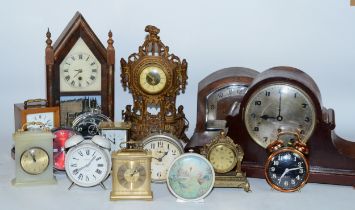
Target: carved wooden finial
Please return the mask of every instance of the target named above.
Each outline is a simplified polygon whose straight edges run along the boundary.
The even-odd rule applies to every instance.
[[[54,63],[54,53],[52,45],[51,34],[49,30],[49,27],[46,34],[47,39],[46,42],[47,45],[45,51],[45,57],[46,65],[53,65]]]
[[[46,39],[47,47],[50,46],[51,46],[52,42],[51,38],[51,34],[49,30],[49,27],[46,34],[47,40]]]
[[[112,38],[113,35],[111,29],[108,34],[108,38],[109,37],[107,41],[108,45],[107,50],[107,60],[108,64],[113,65],[115,62],[115,50],[113,46],[114,40]]]

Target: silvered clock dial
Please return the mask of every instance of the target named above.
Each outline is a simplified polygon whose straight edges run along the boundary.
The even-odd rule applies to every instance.
[[[218,128],[220,127],[219,123],[222,123],[218,120],[223,118],[224,120],[225,116],[219,116],[222,115],[227,115],[233,108],[238,106],[241,99],[244,95],[248,89],[246,85],[234,84],[230,84],[226,86],[225,86],[210,93],[206,98],[206,121],[207,129],[213,129]],[[229,102],[225,100],[231,98],[235,99],[237,98],[240,100],[234,100],[236,101],[232,104],[232,108],[231,106],[227,106],[225,105]]]
[[[316,119],[315,109],[311,99],[307,93],[294,85],[279,83],[274,84],[270,83],[262,87],[253,94],[248,101],[245,110],[244,120],[245,118],[245,124],[249,134],[256,143],[265,148],[274,140],[275,140],[279,131],[299,131],[302,137],[303,142],[307,142],[315,127]]]

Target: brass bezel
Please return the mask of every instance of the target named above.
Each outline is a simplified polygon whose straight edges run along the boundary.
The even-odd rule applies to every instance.
[[[51,160],[50,159],[49,155],[43,148],[39,147],[33,147],[29,148],[23,151],[21,155],[20,159],[19,163],[20,162],[21,169],[26,173],[32,175],[37,175],[41,174],[45,171],[46,171],[49,165]],[[38,173],[32,173],[25,169],[25,167],[24,167],[22,162],[23,156],[26,152],[28,152],[33,149],[36,149],[41,150],[45,153],[48,161],[47,162],[46,166]]]
[[[211,163],[216,173],[226,173],[233,170],[236,166],[238,164],[238,160],[240,163],[242,159],[244,154],[242,149],[241,148],[238,144],[234,144],[234,141],[223,132],[220,133],[222,134],[220,134],[213,139],[210,143],[205,145],[204,148],[206,152],[206,156],[207,158]],[[219,170],[215,168],[210,160],[210,155],[213,150],[219,146],[224,146],[232,150],[234,154],[234,160],[232,164],[227,168],[223,170]]]

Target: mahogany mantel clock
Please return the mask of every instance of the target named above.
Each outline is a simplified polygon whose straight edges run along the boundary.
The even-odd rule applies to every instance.
[[[185,148],[185,152],[192,148],[197,149],[209,143],[216,136],[221,132],[219,131],[226,127],[226,120],[229,113],[238,111],[240,103],[250,84],[254,78],[258,73],[257,71],[251,69],[239,67],[232,67],[219,70],[209,75],[199,82],[198,87],[197,119],[195,131]]]
[[[133,123],[130,132],[130,137],[135,140],[139,141],[151,133],[156,132],[165,132],[170,133],[186,142],[187,138],[184,132],[188,125],[183,110],[183,106],[176,107],[176,97],[180,91],[184,92],[187,78],[187,63],[185,59],[182,60],[173,54],[169,54],[169,48],[162,43],[158,35],[160,30],[154,26],[148,25],[145,30],[148,34],[143,45],[139,47],[139,52],[131,54],[128,58],[128,63],[122,57],[121,62],[122,73],[121,74],[122,84],[124,89],[128,88],[132,94],[133,98],[133,106],[127,105],[123,115],[124,120]]]
[[[310,172],[309,182],[325,183],[345,185],[355,185],[355,142],[347,141],[337,136],[334,131],[335,125],[335,116],[333,110],[325,108],[322,104],[320,91],[312,78],[302,71],[295,68],[282,66],[272,68],[261,73],[254,79],[242,101],[239,113],[236,116],[229,118],[229,135],[234,139],[238,139],[245,153],[243,164],[243,168],[246,172],[248,176],[263,178],[264,165],[267,158],[267,152],[265,148],[276,139],[276,135],[281,131],[293,132],[297,131],[300,132],[303,143],[307,143],[309,150]]]
[[[93,109],[99,109],[107,116],[113,119],[114,115],[114,75],[115,51],[113,46],[112,33],[109,31],[108,47],[106,49],[94,33],[81,14],[77,12],[55,43],[52,48],[51,32],[47,31],[47,46],[45,52],[46,69],[47,91],[47,99],[50,106],[56,106],[60,105],[61,126],[70,126],[74,118],[83,112]]]

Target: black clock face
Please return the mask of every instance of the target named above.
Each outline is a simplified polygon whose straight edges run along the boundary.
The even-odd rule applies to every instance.
[[[300,153],[293,149],[288,148],[278,151],[270,156],[267,162],[265,167],[266,173],[266,177],[269,184],[274,188],[280,191],[294,191],[300,189],[304,185],[308,178],[309,172],[307,162],[305,158],[302,153]]]
[[[87,115],[84,114],[84,116],[78,116],[78,118],[73,121],[73,129],[81,134],[85,138],[94,136],[95,135],[99,135],[99,131],[98,126],[102,121],[109,121],[109,118],[101,114],[97,114]]]

